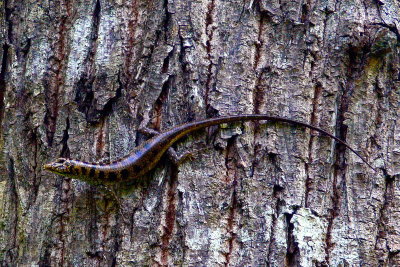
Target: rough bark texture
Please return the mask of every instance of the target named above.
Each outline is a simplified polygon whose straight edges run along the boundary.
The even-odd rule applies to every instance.
[[[400,266],[400,117],[400,2],[395,0],[354,0],[346,1],[320,0],[230,0],[167,0],[161,1],[129,0],[74,0],[32,1],[2,0],[0,4],[0,123],[0,261],[3,265],[78,266],[141,266],[145,265],[224,266]],[[85,160],[118,159],[144,140],[136,131],[142,125],[162,130],[178,124],[202,118],[241,113],[263,113],[297,119],[329,130],[352,145],[377,168],[376,174],[353,154],[326,138],[304,129],[283,124],[241,123],[213,128],[188,137],[177,145],[178,151],[199,150],[195,159],[176,168],[165,161],[139,186],[118,201],[106,190],[44,172],[41,165],[60,156]]]

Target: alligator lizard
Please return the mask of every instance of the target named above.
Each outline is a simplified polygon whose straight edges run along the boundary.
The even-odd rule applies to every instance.
[[[171,146],[181,138],[194,131],[211,126],[230,122],[256,120],[263,120],[288,123],[312,129],[330,137],[339,143],[344,145],[358,156],[364,162],[371,168],[374,169],[366,160],[347,143],[324,130],[315,126],[302,122],[286,118],[257,114],[250,114],[246,115],[237,115],[213,118],[182,124],[155,136],[134,149],[129,155],[108,164],[90,163],[70,159],[60,158],[51,163],[44,165],[44,169],[55,173],[84,181],[96,185],[109,185],[122,182],[129,182],[142,176],[154,168],[161,158],[167,152],[173,152],[169,154],[174,155],[175,160],[179,160],[173,150],[171,150]]]

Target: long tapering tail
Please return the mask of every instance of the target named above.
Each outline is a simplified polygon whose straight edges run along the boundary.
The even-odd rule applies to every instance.
[[[223,123],[234,122],[239,121],[262,120],[277,122],[282,122],[305,127],[316,131],[328,136],[336,141],[341,144],[345,146],[354,153],[365,163],[372,169],[375,170],[368,162],[368,161],[352,148],[349,144],[330,133],[320,128],[307,123],[302,122],[286,118],[274,116],[265,115],[261,114],[249,114],[245,115],[237,115],[206,119],[201,121],[198,121],[181,125],[176,127],[172,129],[176,134],[176,140],[185,135],[191,132],[210,126],[217,125]]]

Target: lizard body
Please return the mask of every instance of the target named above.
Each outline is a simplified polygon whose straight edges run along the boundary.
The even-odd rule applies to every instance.
[[[161,158],[173,144],[183,137],[197,130],[212,126],[231,122],[255,120],[266,120],[276,122],[283,122],[312,129],[330,137],[340,143],[344,145],[358,156],[364,162],[370,167],[374,169],[363,157],[345,142],[326,131],[315,126],[302,122],[286,118],[259,114],[249,114],[247,115],[237,115],[213,118],[182,124],[155,136],[133,150],[129,155],[108,164],[90,163],[74,160],[60,158],[54,162],[44,165],[45,169],[55,173],[84,181],[96,185],[101,184],[105,185],[131,181],[142,176],[154,168]]]

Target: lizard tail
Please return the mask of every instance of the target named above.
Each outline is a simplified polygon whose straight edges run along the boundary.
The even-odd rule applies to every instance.
[[[224,123],[235,122],[240,121],[263,120],[274,122],[282,122],[286,123],[300,126],[308,128],[316,131],[333,139],[346,147],[350,150],[355,154],[365,163],[372,169],[376,171],[368,162],[368,161],[350,146],[349,144],[325,130],[310,124],[282,117],[265,115],[261,114],[248,114],[246,115],[237,115],[222,117],[212,118],[185,124],[176,127],[171,131],[174,131],[176,136],[175,140],[177,140],[189,133],[203,128]]]

